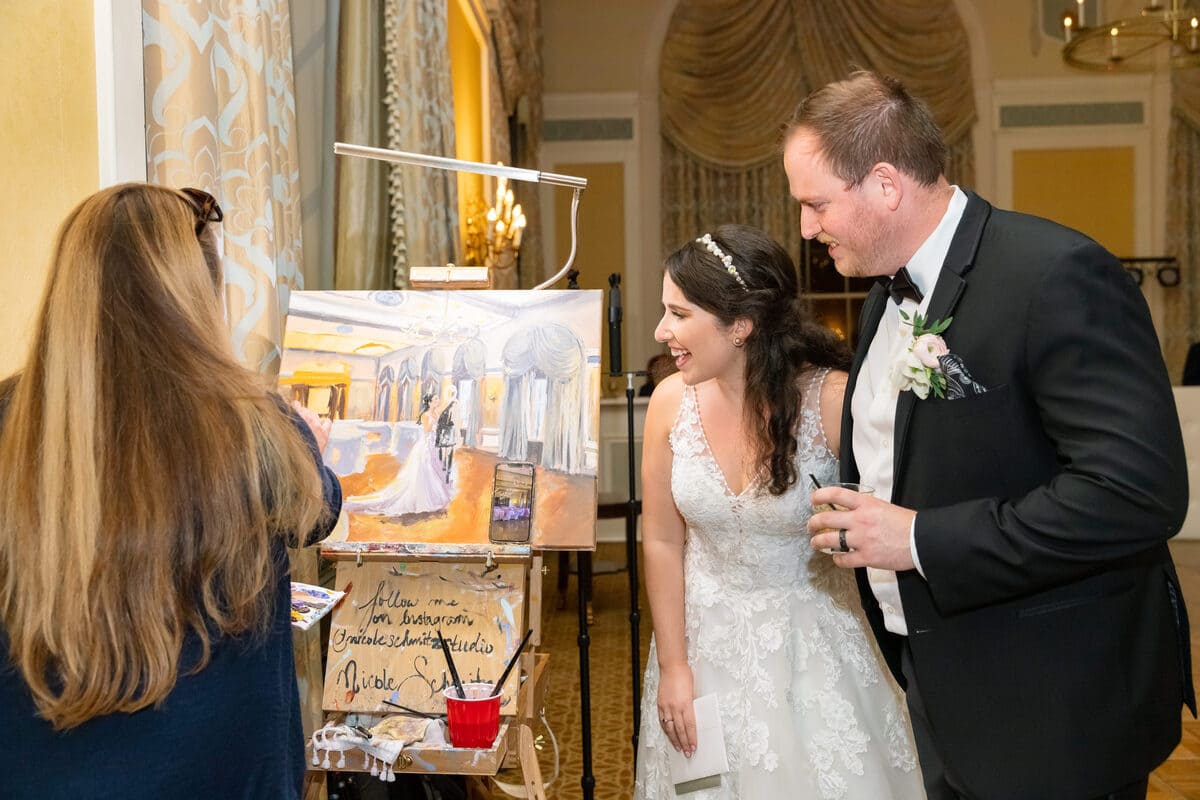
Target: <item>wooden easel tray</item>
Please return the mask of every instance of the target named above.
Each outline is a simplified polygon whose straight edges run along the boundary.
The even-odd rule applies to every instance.
[[[447,745],[430,745],[420,742],[406,746],[393,765],[394,771],[398,773],[486,775],[491,776],[498,772],[508,751],[508,736],[509,722],[502,720],[497,737],[490,749],[457,748]],[[360,750],[351,750],[346,752],[346,765],[342,767],[331,767],[330,771],[349,772],[369,772],[369,757]],[[326,772],[324,767],[312,765],[312,747],[309,741],[304,749],[308,772]],[[335,755],[332,763],[339,763]]]

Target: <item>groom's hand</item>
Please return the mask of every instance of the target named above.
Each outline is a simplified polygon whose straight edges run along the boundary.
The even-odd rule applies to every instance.
[[[808,524],[813,550],[840,551],[842,540],[841,531],[845,531],[844,540],[851,552],[834,552],[832,557],[837,566],[847,568],[866,566],[897,571],[912,570],[914,566],[910,544],[910,533],[916,512],[846,488],[829,487],[813,491],[812,500],[813,506],[832,505],[840,509],[816,513],[809,520]]]

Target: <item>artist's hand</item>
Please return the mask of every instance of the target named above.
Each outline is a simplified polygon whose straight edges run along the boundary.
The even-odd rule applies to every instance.
[[[319,451],[323,451],[329,439],[332,421],[328,419],[323,419],[314,412],[304,406],[297,401],[293,401],[292,407],[308,426],[312,432],[317,444]]]
[[[841,542],[840,531],[845,530],[845,543],[853,551],[848,553],[836,552],[831,556],[838,567],[853,568],[865,566],[896,571],[910,570],[914,568],[910,546],[910,532],[916,512],[843,487],[826,487],[814,491],[812,497],[813,506],[828,504],[847,510],[824,511],[813,515],[808,522],[813,550],[839,550]]]
[[[657,700],[659,722],[672,746],[689,758],[695,752],[697,741],[697,730],[693,707],[694,693],[693,675],[689,666],[686,663],[662,668]]]

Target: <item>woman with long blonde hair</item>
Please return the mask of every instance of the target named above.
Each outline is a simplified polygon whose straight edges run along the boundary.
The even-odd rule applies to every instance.
[[[236,363],[225,326],[212,230],[223,214],[207,193],[128,183],[100,191],[73,209],[60,230],[30,354],[23,369],[0,388],[0,731],[0,797],[298,797],[303,774],[299,704],[292,657],[286,544],[308,543],[329,533],[342,501],[334,476],[321,466],[314,433],[252,373]]]

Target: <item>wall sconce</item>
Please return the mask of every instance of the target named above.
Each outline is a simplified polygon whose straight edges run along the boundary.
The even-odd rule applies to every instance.
[[[480,263],[494,269],[510,269],[514,267],[521,243],[522,234],[527,224],[520,203],[514,203],[514,195],[505,177],[499,177],[497,181],[495,202],[490,208],[484,209],[481,202],[473,200],[467,222],[465,260],[469,263]]]
[[[1182,279],[1177,259],[1171,255],[1163,257],[1131,258],[1120,258],[1122,264],[1136,285],[1141,287],[1146,272],[1153,272],[1160,286],[1167,288],[1178,287]]]

